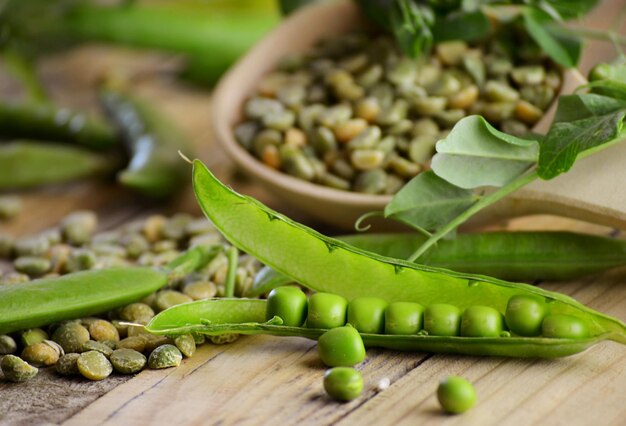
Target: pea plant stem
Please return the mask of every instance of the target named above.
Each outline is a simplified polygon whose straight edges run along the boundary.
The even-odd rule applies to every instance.
[[[475,214],[509,194],[526,185],[538,178],[537,170],[533,170],[532,172],[522,175],[499,189],[483,197],[469,208],[455,218],[425,241],[408,259],[409,262],[414,262],[442,238],[455,229]]]
[[[239,253],[236,247],[231,247],[225,251],[228,259],[228,267],[225,285],[224,293],[224,297],[234,297],[235,283],[236,279],[236,275],[238,264],[238,257]]]

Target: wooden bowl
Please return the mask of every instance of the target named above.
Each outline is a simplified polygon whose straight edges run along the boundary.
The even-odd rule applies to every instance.
[[[294,206],[327,223],[343,229],[353,229],[355,220],[365,213],[382,210],[391,199],[390,195],[372,195],[338,190],[298,179],[268,167],[251,155],[235,140],[233,129],[242,119],[243,103],[254,93],[260,79],[275,68],[277,61],[288,53],[307,51],[320,39],[366,27],[365,19],[353,1],[333,1],[305,7],[285,20],[238,61],[221,80],[214,94],[212,123],[215,135],[230,157],[242,171],[287,204]],[[613,147],[581,161],[573,170],[551,181],[534,182],[481,212],[472,219],[471,223],[476,225],[517,216],[539,213],[557,214],[613,226],[624,226],[626,222],[626,191],[622,191],[622,184],[626,179],[626,167],[621,166],[619,158],[626,158],[626,144],[618,144]],[[561,93],[569,93],[586,81],[576,70],[565,71]],[[548,128],[556,108],[554,104],[533,130],[543,132]],[[399,228],[393,221],[374,221],[377,230]]]

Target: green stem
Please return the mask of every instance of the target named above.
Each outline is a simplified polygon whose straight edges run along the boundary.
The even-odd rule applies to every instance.
[[[626,45],[626,36],[619,34],[614,31],[599,30],[591,28],[587,28],[575,26],[569,26],[565,27],[561,26],[550,26],[554,31],[559,32],[565,35],[574,35],[589,39],[601,40],[616,43],[620,45]]]
[[[536,170],[531,171],[533,172],[521,176],[494,192],[482,198],[462,213],[447,224],[422,244],[408,259],[409,262],[414,262],[439,240],[455,229],[475,214],[509,194],[526,185],[538,178]]]
[[[236,275],[238,264],[238,258],[239,254],[236,247],[233,246],[226,250],[226,254],[228,259],[228,267],[226,280],[225,282],[224,297],[231,298],[229,297],[234,297],[235,285],[236,279]]]

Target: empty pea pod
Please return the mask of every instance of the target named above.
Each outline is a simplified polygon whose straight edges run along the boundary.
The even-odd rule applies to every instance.
[[[105,149],[117,145],[118,141],[114,129],[105,122],[78,112],[63,108],[58,108],[45,104],[12,104],[0,102],[0,134],[5,138],[20,138],[41,140],[45,141],[68,142],[94,149]]]
[[[20,140],[0,145],[0,190],[24,188],[55,183],[67,182],[75,179],[106,175],[119,167],[119,161],[115,157],[98,154],[73,146],[37,141]]]
[[[600,341],[612,340],[626,345],[626,325],[619,320],[593,310],[567,296],[528,285],[507,282],[488,277],[448,271],[385,257],[350,246],[338,240],[324,236],[271,210],[252,198],[237,194],[219,182],[200,161],[194,163],[194,186],[198,200],[205,213],[232,244],[256,257],[263,262],[312,290],[337,294],[349,300],[359,297],[384,297],[386,302],[415,302],[426,306],[443,303],[455,306],[462,311],[471,306],[486,305],[503,314],[512,296],[523,295],[537,296],[548,303],[551,315],[570,315],[585,323],[588,337],[575,338],[510,336],[498,337],[437,336],[419,333],[414,335],[361,334],[365,345],[404,350],[523,357],[557,357],[577,353]],[[147,330],[156,334],[202,333],[212,335],[228,333],[255,334],[260,333],[317,338],[327,330],[283,325],[279,319],[266,320],[266,300],[225,299],[196,302],[171,308],[157,315],[147,326]]]
[[[106,113],[116,125],[122,138],[125,142],[131,155],[131,160],[127,168],[118,174],[118,180],[124,185],[134,189],[148,196],[158,198],[169,196],[184,183],[186,167],[177,155],[178,150],[191,150],[190,145],[184,136],[167,120],[145,103],[133,97],[118,91],[108,89],[102,91],[100,95],[101,103]]]

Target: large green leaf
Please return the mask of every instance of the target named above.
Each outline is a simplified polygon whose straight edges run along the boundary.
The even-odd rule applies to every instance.
[[[437,152],[432,161],[432,169],[440,177],[461,188],[475,188],[483,186],[502,186],[524,173],[537,160],[538,150],[538,145],[536,141],[518,138],[501,132],[494,128],[483,118],[479,116],[470,116],[463,119],[456,124],[448,136],[437,143]]]
[[[621,100],[597,94],[576,94],[572,95],[565,95],[560,97],[557,111],[555,116],[554,123],[575,121],[590,117],[608,114],[618,110],[626,108],[626,101]]]

